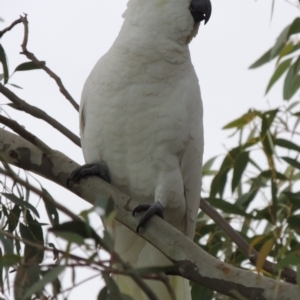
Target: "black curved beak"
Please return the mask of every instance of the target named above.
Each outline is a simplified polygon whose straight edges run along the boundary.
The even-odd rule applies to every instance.
[[[210,18],[212,10],[212,8],[210,0],[192,0],[190,7],[190,11],[194,19],[195,23],[199,23],[204,20],[206,24]]]

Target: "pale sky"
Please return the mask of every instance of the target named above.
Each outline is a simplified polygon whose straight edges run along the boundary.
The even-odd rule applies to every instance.
[[[239,116],[250,108],[263,109],[276,106],[281,100],[282,81],[265,97],[264,92],[274,67],[274,63],[255,70],[247,69],[253,62],[272,46],[281,30],[299,14],[299,9],[284,0],[276,0],[274,14],[271,22],[271,10],[272,0],[235,0],[217,1],[212,0],[212,17],[206,26],[201,25],[198,35],[192,42],[190,47],[193,62],[199,78],[204,106],[205,150],[204,161],[215,155],[224,153],[224,143],[228,149],[233,143],[226,138],[230,132],[220,130],[222,126]],[[83,84],[95,63],[109,48],[117,35],[122,23],[121,16],[126,6],[126,0],[113,1],[109,0],[63,0],[40,1],[18,0],[0,0],[0,17],[6,21],[0,23],[0,28],[6,27],[23,13],[27,13],[30,28],[28,49],[36,55],[38,59],[46,61],[47,65],[60,77],[72,96],[79,102]],[[60,94],[56,85],[48,75],[41,70],[15,73],[9,82],[22,86],[22,91],[7,85],[19,96],[30,103],[43,109],[78,135],[78,114],[64,97]],[[35,121],[24,113],[6,108],[10,115],[52,147],[63,152],[79,163],[83,163],[82,151],[43,121]],[[7,53],[11,73],[18,64],[28,60],[19,53],[23,35],[23,27],[19,25],[4,36],[1,42]],[[69,193],[48,182],[44,183],[55,198],[77,213],[88,205]],[[96,280],[72,293],[70,299],[84,299],[88,289],[90,299],[95,299],[99,289],[94,287],[101,284]],[[0,103],[8,103],[6,99],[0,95]]]

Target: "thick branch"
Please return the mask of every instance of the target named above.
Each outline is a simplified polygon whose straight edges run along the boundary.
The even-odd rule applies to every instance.
[[[54,79],[54,80],[58,86],[60,91],[72,105],[78,112],[79,110],[79,106],[64,86],[60,78],[49,68],[45,65],[45,63],[37,59],[35,55],[27,50],[28,36],[29,31],[28,26],[28,22],[27,15],[20,17],[22,22],[24,26],[24,36],[22,44],[21,43],[22,50],[21,54],[23,54],[47,73],[50,77]]]
[[[79,137],[77,136],[64,126],[60,123],[54,119],[42,110],[36,107],[29,104],[20,98],[10,90],[0,83],[0,93],[1,93],[17,106],[17,108],[39,119],[43,120],[52,126],[72,141],[78,146],[81,147],[81,145]]]
[[[243,270],[221,262],[207,253],[181,233],[166,222],[158,217],[154,216],[140,235],[152,244],[168,257],[174,264],[176,269],[176,273],[201,285],[236,299],[272,300],[274,299],[289,300],[287,299],[300,300],[297,285],[278,281],[255,274],[249,271]],[[65,155],[57,151],[50,155],[46,155],[28,142],[17,136],[2,129],[0,132],[0,154],[8,163],[36,173],[59,184],[64,187],[68,173],[79,166]],[[96,198],[100,195],[114,201],[118,220],[129,228],[134,231],[136,227],[137,220],[133,217],[131,213],[137,202],[132,199],[107,183],[98,178],[92,177],[87,179],[82,180],[80,185],[75,185],[72,191],[87,201],[93,204]]]
[[[221,228],[232,241],[236,244],[238,248],[245,256],[249,258],[253,265],[256,265],[259,253],[252,247],[251,247],[247,241],[243,239],[219,213],[212,207],[210,205],[205,199],[201,198],[200,204],[200,208]],[[285,268],[280,271],[280,276],[290,282],[296,283],[296,279],[297,275],[295,271],[289,268]],[[272,274],[277,276],[279,273],[277,269],[275,264],[271,262],[266,259],[263,265],[263,270],[264,270]]]

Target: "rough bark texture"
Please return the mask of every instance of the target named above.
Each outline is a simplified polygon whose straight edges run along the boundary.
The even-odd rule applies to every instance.
[[[295,300],[300,299],[297,286],[286,282],[281,282],[255,274],[249,271],[239,269],[224,263],[213,257],[207,253],[177,230],[163,220],[158,217],[154,216],[140,233],[141,236],[151,243],[166,255],[169,259],[173,261],[175,266],[175,273],[200,284],[201,285],[236,299],[267,300]],[[38,174],[66,188],[66,181],[68,173],[78,167],[76,163],[60,152],[56,151],[47,155],[43,153],[37,148],[22,138],[5,130],[0,129],[0,151],[1,159],[11,164]],[[137,202],[107,183],[98,178],[92,177],[82,181],[74,186],[71,191],[87,201],[93,204],[95,198],[100,195],[114,201],[118,220],[134,231],[137,224],[137,220],[131,213]]]

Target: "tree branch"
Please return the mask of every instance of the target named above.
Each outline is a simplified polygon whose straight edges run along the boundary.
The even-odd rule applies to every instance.
[[[0,32],[0,38],[8,31],[9,31],[14,28],[17,24],[22,23],[22,17],[20,17],[20,18],[16,20],[9,26],[5,28],[1,31]]]
[[[10,90],[0,83],[0,93],[1,93],[17,106],[17,108],[39,119],[43,120],[52,126],[68,138],[78,146],[81,147],[81,145],[79,137],[77,136],[64,126],[60,123],[54,119],[42,110],[36,107],[29,104],[20,98]]]
[[[29,132],[17,122],[14,120],[7,118],[2,115],[0,115],[0,123],[4,124],[5,125],[11,129],[25,139],[30,142],[44,153],[49,155],[52,151],[52,149],[42,141],[34,135],[33,134]]]
[[[247,257],[248,257],[252,264],[256,265],[259,253],[252,247],[251,247],[247,241],[240,236],[238,232],[236,232],[226,220],[204,199],[202,197],[200,203],[200,208],[221,228],[236,245],[241,252]],[[262,267],[265,271],[272,274],[277,276],[280,274],[281,277],[286,279],[287,281],[292,283],[296,283],[296,279],[297,275],[295,271],[291,269],[287,268],[283,268],[280,272],[276,269],[276,264],[271,262],[266,259]]]
[[[207,253],[180,232],[163,220],[158,217],[154,216],[149,222],[145,228],[139,235],[156,247],[170,259],[174,264],[176,271],[172,274],[177,274],[208,288],[236,299],[240,299],[271,300],[275,299],[286,300],[291,299],[296,300],[300,300],[297,286],[286,282],[281,282],[244,270],[237,268],[222,262]],[[36,173],[66,188],[66,181],[68,174],[79,165],[60,152],[56,151],[49,155],[45,155],[38,149],[20,137],[1,129],[0,132],[0,155],[9,163],[19,167]],[[73,187],[72,191],[79,196],[92,204],[99,195],[106,198],[114,201],[117,214],[117,220],[135,232],[137,220],[133,217],[131,212],[138,202],[125,195],[112,186],[98,178],[94,177],[81,180],[80,184]]]
[[[28,26],[28,21],[26,13],[25,15],[20,17],[22,24],[23,22],[24,28],[24,36],[23,41],[21,45],[22,50],[21,54],[23,54],[30,60],[43,69],[50,77],[54,79],[54,80],[58,86],[60,91],[76,110],[79,111],[79,106],[64,86],[60,78],[49,68],[45,65],[45,63],[37,59],[35,55],[27,50],[28,36],[29,31]]]

